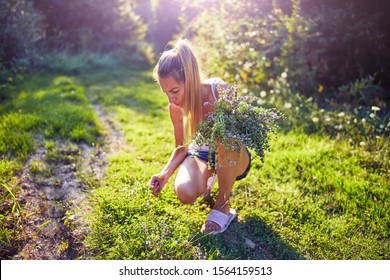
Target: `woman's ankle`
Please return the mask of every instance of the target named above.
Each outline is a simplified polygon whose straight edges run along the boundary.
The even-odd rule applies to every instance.
[[[230,204],[229,200],[223,200],[225,201],[220,200],[220,201],[217,199],[214,205],[213,209],[221,212],[226,214],[230,212]]]

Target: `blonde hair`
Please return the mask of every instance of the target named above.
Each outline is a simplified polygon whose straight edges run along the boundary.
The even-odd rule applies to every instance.
[[[201,76],[197,58],[193,50],[191,43],[186,39],[179,39],[171,50],[164,51],[153,71],[155,79],[171,77],[178,82],[184,82],[184,113],[183,117],[184,131],[184,137],[183,141],[186,146],[195,135],[197,126],[202,120],[202,108],[201,85]]]

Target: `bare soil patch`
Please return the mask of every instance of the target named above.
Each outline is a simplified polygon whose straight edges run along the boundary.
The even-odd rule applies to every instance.
[[[90,146],[83,143],[77,144],[60,140],[54,141],[54,145],[45,145],[45,140],[40,134],[35,137],[35,153],[29,158],[24,167],[19,182],[21,190],[17,196],[17,200],[21,206],[20,214],[21,232],[17,238],[19,245],[18,252],[11,259],[29,259],[40,260],[53,259],[57,260],[64,259],[87,259],[91,257],[88,252],[83,251],[83,241],[90,228],[84,216],[85,211],[80,211],[80,208],[87,209],[88,205],[88,192],[91,188],[98,187],[103,178],[108,155],[117,152],[126,146],[122,132],[118,131],[110,117],[100,106],[95,105],[94,109],[103,127],[102,143]]]

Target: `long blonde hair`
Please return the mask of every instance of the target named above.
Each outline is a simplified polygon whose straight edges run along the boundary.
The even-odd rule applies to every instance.
[[[202,108],[201,85],[201,76],[197,58],[193,50],[191,43],[186,39],[179,39],[171,50],[164,51],[153,71],[155,79],[171,77],[178,82],[184,82],[184,113],[183,117],[184,131],[184,137],[183,141],[186,146],[195,135],[197,126],[202,120]]]

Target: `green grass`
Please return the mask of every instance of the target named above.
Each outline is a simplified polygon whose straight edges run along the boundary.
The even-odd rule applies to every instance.
[[[87,246],[94,251],[94,259],[258,259],[264,258],[281,259],[388,259],[390,255],[388,227],[390,219],[389,206],[389,147],[387,138],[374,147],[363,147],[345,140],[293,132],[282,134],[271,142],[272,151],[267,153],[265,162],[255,159],[249,176],[235,185],[233,191],[233,207],[238,211],[239,219],[221,236],[205,236],[200,233],[201,226],[210,210],[207,204],[200,199],[192,206],[181,205],[175,196],[173,189],[173,177],[157,199],[152,196],[146,184],[152,174],[159,172],[167,161],[174,146],[172,129],[167,110],[167,100],[149,75],[138,74],[126,80],[122,78],[118,84],[104,85],[89,84],[91,96],[113,114],[119,127],[124,130],[126,139],[133,149],[112,155],[103,186],[94,191],[93,234],[89,237]],[[253,249],[244,244],[248,239],[258,245]]]
[[[51,75],[30,77],[10,101],[0,107],[0,174],[3,182],[10,186],[15,185],[15,179],[23,163],[34,148],[32,139],[39,131],[46,139],[46,148],[53,148],[53,139],[58,137],[72,141],[84,141],[90,144],[96,140],[100,127],[90,103],[100,104],[104,109],[113,114],[115,123],[124,131],[125,138],[130,147],[111,155],[103,181],[95,182],[90,194],[91,212],[86,213],[92,230],[85,242],[85,249],[95,259],[389,259],[390,197],[390,149],[388,137],[369,142],[364,146],[346,140],[295,131],[283,132],[271,140],[271,151],[267,153],[264,162],[254,158],[251,170],[247,178],[236,183],[233,189],[232,207],[238,211],[238,218],[223,235],[207,237],[199,232],[210,208],[201,198],[191,206],[181,204],[174,194],[172,178],[157,198],[152,195],[146,183],[152,175],[159,172],[166,163],[174,146],[172,126],[168,114],[166,97],[152,79],[150,73],[137,72],[120,69],[110,71],[100,70],[76,77]],[[39,162],[33,162],[33,170],[39,173],[51,171]],[[12,239],[12,234],[0,232],[1,240]],[[2,189],[2,199],[10,198],[10,193]],[[253,249],[247,243],[256,245]]]
[[[71,77],[45,74],[40,73],[28,76],[24,81],[13,88],[9,88],[8,99],[0,107],[0,215],[0,223],[2,230],[0,234],[1,247],[0,254],[2,258],[6,256],[15,249],[20,229],[18,220],[21,216],[15,215],[14,209],[15,201],[13,196],[19,192],[19,184],[18,179],[21,175],[22,168],[28,157],[35,151],[35,140],[37,136],[53,143],[53,139],[60,139],[64,141],[83,142],[90,144],[97,141],[100,129],[95,113],[90,105],[84,88]],[[40,174],[50,176],[52,170],[43,162],[35,161],[30,164],[31,174]]]

